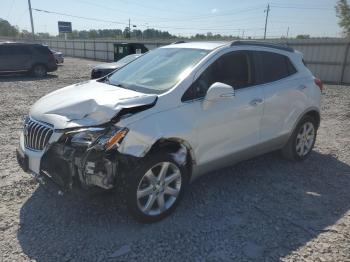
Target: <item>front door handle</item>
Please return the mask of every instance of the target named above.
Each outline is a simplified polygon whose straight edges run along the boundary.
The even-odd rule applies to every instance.
[[[263,101],[263,99],[259,98],[255,98],[257,99],[252,99],[254,100],[250,101],[250,105],[252,106],[256,106],[262,103]]]

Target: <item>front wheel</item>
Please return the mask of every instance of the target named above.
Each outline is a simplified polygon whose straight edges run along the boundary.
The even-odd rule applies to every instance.
[[[164,154],[159,153],[149,157],[145,162],[140,165],[135,172],[129,174],[128,183],[127,202],[127,206],[131,214],[137,219],[142,222],[154,222],[158,221],[172,213],[181,199],[188,181],[185,167],[175,161],[171,154],[163,153]]]
[[[35,65],[32,69],[32,71],[31,71],[33,76],[38,77],[42,77],[46,76],[47,72],[47,70],[45,66],[41,64],[39,64]]]
[[[300,161],[305,159],[309,155],[313,148],[316,140],[317,130],[317,126],[314,118],[308,115],[303,117],[295,129],[288,142],[282,150],[283,155],[289,160]]]

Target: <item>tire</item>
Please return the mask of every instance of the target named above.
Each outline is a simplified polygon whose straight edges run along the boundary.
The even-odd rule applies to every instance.
[[[282,153],[285,158],[292,161],[300,161],[304,160],[308,157],[312,150],[314,146],[316,140],[317,132],[317,127],[316,120],[309,115],[305,115],[299,122],[289,139],[286,145],[282,148]],[[306,131],[309,130],[309,132]]]
[[[41,64],[38,64],[34,65],[31,71],[32,75],[36,77],[43,77],[47,75],[47,70],[45,65]]]
[[[188,183],[188,174],[185,166],[178,163],[170,153],[164,152],[158,152],[148,157],[142,162],[136,170],[129,172],[126,180],[127,184],[126,197],[127,207],[131,215],[139,221],[145,223],[150,223],[158,221],[166,217],[172,213],[180,202]],[[161,177],[161,173],[164,175],[162,181]],[[165,170],[167,168],[167,172],[160,172]]]

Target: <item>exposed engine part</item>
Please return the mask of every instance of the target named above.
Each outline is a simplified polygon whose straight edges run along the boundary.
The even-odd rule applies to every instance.
[[[72,189],[73,183],[77,183],[86,188],[94,186],[106,189],[110,189],[114,187],[116,183],[117,169],[117,165],[118,159],[115,155],[120,154],[115,150],[111,150],[107,152],[98,147],[83,147],[72,144],[69,139],[64,139],[57,143],[51,145],[47,152],[44,155],[41,168],[44,173],[65,189]]]
[[[110,189],[114,187],[114,183],[116,172],[116,162],[113,162],[105,158],[98,162],[99,163],[93,162],[87,162],[85,166],[85,181],[86,185],[93,185],[101,187],[106,189]]]

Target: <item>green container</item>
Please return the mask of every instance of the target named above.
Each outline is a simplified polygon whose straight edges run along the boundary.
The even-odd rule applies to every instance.
[[[126,56],[131,54],[140,53],[144,53],[148,51],[148,49],[143,45],[145,44],[137,43],[115,43],[114,46],[114,61],[117,61]]]

